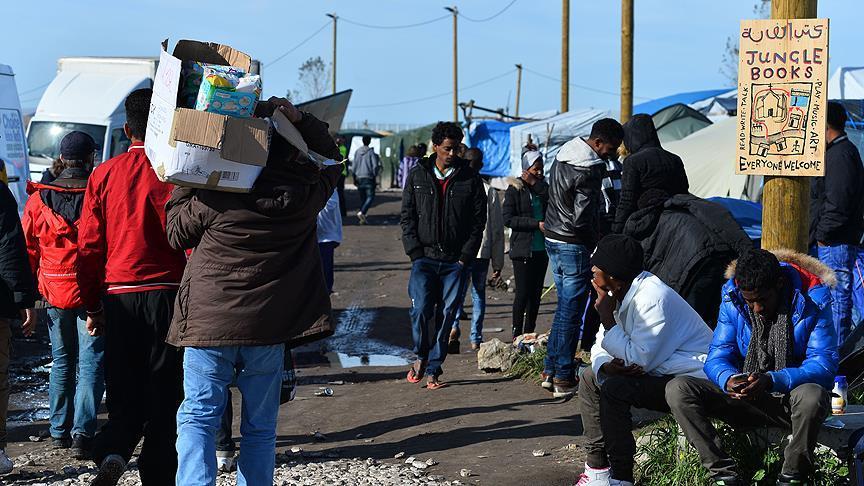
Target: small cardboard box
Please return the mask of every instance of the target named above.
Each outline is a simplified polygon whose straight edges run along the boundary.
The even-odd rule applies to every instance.
[[[267,161],[271,130],[270,122],[264,119],[231,117],[177,106],[182,61],[197,61],[213,64],[234,66],[249,72],[252,59],[246,54],[224,45],[180,39],[172,55],[167,52],[168,40],[162,42],[160,59],[155,78],[145,141],[145,152],[160,179],[180,185],[234,192],[249,192]]]

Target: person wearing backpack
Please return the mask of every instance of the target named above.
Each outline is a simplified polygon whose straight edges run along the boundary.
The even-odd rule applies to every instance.
[[[91,136],[83,132],[73,130],[63,138],[60,145],[60,172],[50,184],[28,183],[29,198],[25,206],[22,223],[31,268],[36,278],[39,292],[47,303],[48,326],[53,360],[49,382],[50,433],[53,445],[58,448],[71,448],[75,459],[87,459],[90,442],[96,433],[97,415],[105,387],[103,362],[104,344],[102,336],[91,336],[86,330],[86,314],[77,281],[78,257],[78,229],[86,186],[92,168],[97,144]],[[32,333],[37,322],[34,318],[24,330],[27,335]]]

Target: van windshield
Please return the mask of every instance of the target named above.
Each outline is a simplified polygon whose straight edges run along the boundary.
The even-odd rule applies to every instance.
[[[27,139],[30,157],[40,157],[53,160],[59,157],[59,144],[65,135],[73,131],[81,131],[90,135],[96,142],[98,147],[95,160],[100,161],[102,157],[102,148],[105,138],[106,126],[78,123],[39,121],[35,121],[30,124]]]

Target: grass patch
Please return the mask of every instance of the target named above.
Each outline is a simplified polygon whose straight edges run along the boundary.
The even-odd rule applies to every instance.
[[[700,486],[713,484],[704,468],[695,449],[680,436],[676,422],[671,416],[667,416],[642,430],[637,456],[638,461],[636,474],[640,485],[651,486]],[[729,426],[720,422],[714,422],[725,449],[737,463],[740,476],[745,482],[757,485],[774,485],[782,467],[783,457],[779,444],[767,445],[749,435],[736,432]],[[811,478],[812,484],[819,486],[847,484],[849,476],[848,467],[831,449],[819,447],[816,452],[815,464],[816,470]]]
[[[544,363],[547,352],[546,347],[536,347],[534,353],[526,353],[520,354],[517,360],[507,373],[507,376],[523,379],[527,381],[539,384],[542,381],[541,374],[544,370]]]

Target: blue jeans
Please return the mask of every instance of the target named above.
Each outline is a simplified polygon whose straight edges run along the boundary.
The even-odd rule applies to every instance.
[[[48,324],[53,363],[49,380],[50,433],[53,438],[66,438],[78,435],[90,438],[95,436],[98,410],[105,388],[103,356],[104,352],[104,338],[90,336],[86,329],[86,313],[82,308],[74,309],[61,309],[50,307],[47,312],[49,319]]]
[[[852,308],[853,272],[857,255],[857,247],[850,245],[837,245],[833,246],[819,246],[817,250],[819,259],[836,273],[837,285],[830,290],[833,299],[832,306],[835,327],[838,338],[838,347],[842,347],[852,330]]]
[[[590,267],[590,250],[583,245],[551,242],[547,240],[546,245],[558,297],[558,301],[547,346],[547,356],[545,360],[545,373],[559,380],[575,381],[575,370],[574,356],[584,313],[589,294],[591,274]]]
[[[237,485],[272,485],[274,472],[276,433],[283,362],[284,344],[264,346],[186,347],[184,358],[184,387],[185,397],[177,413],[177,441],[178,465],[176,485],[214,485],[217,473],[215,439],[226,406],[228,386],[236,378],[236,384],[243,397],[242,406],[240,454],[238,462]]]
[[[375,195],[376,183],[374,178],[359,178],[356,182],[356,186],[358,190],[361,201],[361,205],[360,212],[365,215],[366,215],[374,200]]]
[[[472,295],[472,318],[470,338],[472,343],[479,345],[482,341],[482,332],[486,308],[486,282],[490,263],[490,259],[476,259],[469,266],[469,270],[461,288],[459,301],[460,305],[460,311],[452,322],[452,327],[456,332],[457,336],[461,335],[458,316],[462,311],[462,309],[469,284],[471,285]]]
[[[436,377],[444,373],[441,366],[446,357],[450,326],[443,325],[454,320],[459,307],[459,298],[463,280],[467,277],[467,272],[460,263],[439,261],[423,257],[414,261],[409,279],[408,291],[412,302],[410,313],[414,344],[414,352],[420,360],[427,362],[426,375]]]

